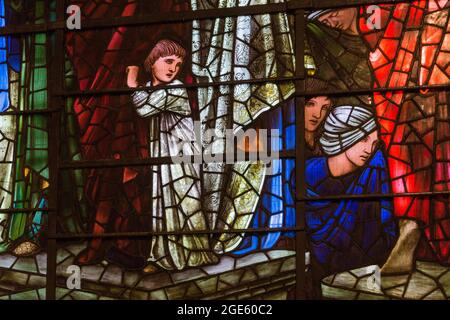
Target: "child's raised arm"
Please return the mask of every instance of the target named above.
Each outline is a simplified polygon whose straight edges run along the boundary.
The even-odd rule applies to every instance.
[[[126,68],[127,78],[127,83],[128,87],[133,88],[139,87],[138,86],[138,82],[137,82],[139,70],[139,67],[137,66],[129,66]]]

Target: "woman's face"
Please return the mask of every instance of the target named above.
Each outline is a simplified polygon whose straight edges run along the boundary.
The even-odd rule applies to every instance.
[[[378,133],[379,132],[375,131],[370,134],[366,136],[360,141],[345,152],[347,159],[351,162],[358,167],[361,167],[365,165],[367,161],[371,156],[376,149],[379,140],[378,137]]]
[[[181,58],[175,55],[163,57],[158,58],[152,66],[153,81],[153,85],[157,85],[163,83],[169,83],[173,81],[178,74],[181,68],[183,61]]]
[[[356,22],[357,14],[357,8],[346,8],[329,12],[319,17],[318,20],[332,28],[334,28],[353,34],[354,32],[353,27]]]
[[[325,118],[331,106],[331,102],[329,98],[325,96],[319,96],[310,99],[306,102],[305,107],[305,130],[311,132],[315,132]]]

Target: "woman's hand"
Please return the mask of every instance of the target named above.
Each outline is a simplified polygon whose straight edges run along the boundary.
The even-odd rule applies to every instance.
[[[128,87],[133,88],[139,87],[138,86],[138,82],[137,82],[139,70],[139,67],[137,66],[129,66],[126,68],[127,78],[127,83]]]

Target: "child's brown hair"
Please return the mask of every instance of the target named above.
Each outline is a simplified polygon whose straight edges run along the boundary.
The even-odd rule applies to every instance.
[[[167,39],[163,39],[158,41],[151,51],[144,63],[145,70],[150,73],[152,69],[153,64],[161,57],[165,57],[174,55],[180,58],[184,61],[186,56],[186,50],[178,43],[172,40]]]

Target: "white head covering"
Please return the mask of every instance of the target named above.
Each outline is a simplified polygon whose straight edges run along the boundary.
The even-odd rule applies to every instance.
[[[333,9],[322,9],[324,10],[319,10],[311,12],[307,17],[307,19],[311,21],[314,20],[318,19],[321,16],[329,12],[333,11]]]
[[[348,149],[357,143],[363,138],[377,129],[374,115],[370,109],[358,106],[338,106],[331,111],[326,120],[324,126],[324,131],[320,139],[320,143],[324,152],[329,156],[339,154]]]

